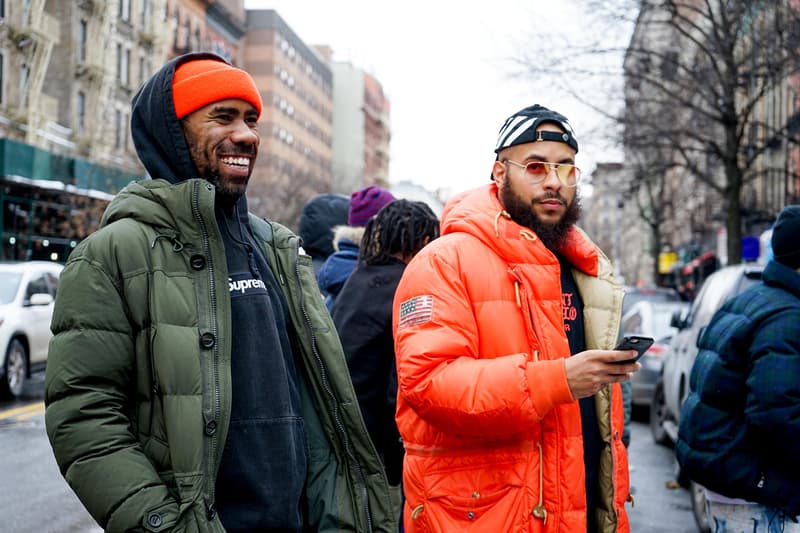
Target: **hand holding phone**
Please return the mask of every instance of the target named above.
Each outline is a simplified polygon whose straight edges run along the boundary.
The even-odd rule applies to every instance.
[[[654,338],[639,336],[624,336],[615,347],[614,350],[635,350],[637,353],[636,357],[632,359],[621,361],[615,361],[614,364],[623,364],[632,363],[638,361],[650,347],[654,342]]]

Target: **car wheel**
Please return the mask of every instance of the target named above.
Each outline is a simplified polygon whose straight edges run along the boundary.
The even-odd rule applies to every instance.
[[[693,514],[699,533],[710,533],[711,530],[709,520],[706,511],[706,500],[705,489],[700,485],[694,482],[690,482],[689,491],[690,491],[692,510]]]
[[[658,444],[671,447],[672,443],[664,427],[664,423],[667,417],[666,407],[663,388],[663,381],[659,380],[656,384],[652,400],[650,406],[650,418],[649,422],[651,431],[654,441]]]
[[[6,351],[4,366],[4,376],[0,383],[0,396],[8,398],[13,398],[21,395],[23,390],[27,375],[27,353],[25,347],[19,339],[12,339]]]

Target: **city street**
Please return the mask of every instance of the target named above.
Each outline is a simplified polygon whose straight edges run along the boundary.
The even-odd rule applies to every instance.
[[[35,375],[26,385],[26,391],[21,401],[10,403],[0,403],[0,472],[4,473],[0,477],[0,510],[3,514],[3,520],[0,530],[16,533],[94,533],[102,531],[84,509],[59,473],[44,428],[43,381],[44,373]]]
[[[671,449],[657,445],[653,441],[648,424],[644,422],[633,422],[629,452],[629,462],[632,468],[631,477],[632,492],[635,499],[634,509],[628,508],[632,533],[698,533],[692,514],[689,491],[682,488],[675,488],[674,463],[674,456]]]
[[[16,533],[96,533],[102,530],[94,523],[58,472],[44,429],[43,374],[35,376],[28,384],[25,396],[20,402],[0,403],[0,471],[4,472],[0,480],[0,513],[4,518],[2,530]],[[633,533],[695,533],[688,492],[680,488],[670,488],[673,484],[673,462],[671,450],[654,444],[647,424],[634,421],[630,448],[631,479],[635,501],[634,509],[628,509]]]

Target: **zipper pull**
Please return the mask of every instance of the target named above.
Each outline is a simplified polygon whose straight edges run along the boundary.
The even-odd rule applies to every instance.
[[[535,518],[543,520],[543,524],[546,524],[547,518],[547,511],[542,504],[538,504],[532,509],[532,514]]]
[[[543,525],[546,524],[547,516],[547,511],[543,504],[543,472],[544,468],[543,457],[543,449],[540,441],[537,444],[539,455],[539,503],[532,509],[531,513],[535,518],[543,520]]]

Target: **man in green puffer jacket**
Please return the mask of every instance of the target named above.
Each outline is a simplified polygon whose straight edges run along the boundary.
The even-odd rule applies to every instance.
[[[61,472],[92,516],[107,532],[204,532],[331,531],[388,532],[396,530],[383,468],[362,420],[338,337],[318,292],[310,257],[303,252],[298,237],[280,225],[247,214],[245,192],[260,144],[257,126],[263,105],[252,77],[213,54],[195,52],[170,61],[145,83],[133,100],[131,129],[137,152],[151,179],[128,185],[109,205],[99,230],[74,249],[62,275],[54,313],[45,391],[47,431]]]

